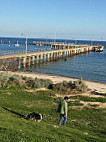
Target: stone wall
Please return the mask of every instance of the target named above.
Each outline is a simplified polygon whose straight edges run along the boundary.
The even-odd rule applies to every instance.
[[[13,58],[8,58],[6,59],[0,59],[0,71],[17,71],[17,67],[15,62]]]

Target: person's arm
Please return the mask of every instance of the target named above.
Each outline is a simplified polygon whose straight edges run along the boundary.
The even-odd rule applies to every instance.
[[[67,102],[65,102],[65,116],[67,116],[67,110],[68,112],[67,107]]]

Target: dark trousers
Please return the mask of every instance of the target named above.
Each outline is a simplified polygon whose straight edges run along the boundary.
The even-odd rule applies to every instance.
[[[63,114],[60,114],[60,119],[58,125],[62,125],[61,124],[64,117],[63,126],[66,126],[67,118],[68,117]]]

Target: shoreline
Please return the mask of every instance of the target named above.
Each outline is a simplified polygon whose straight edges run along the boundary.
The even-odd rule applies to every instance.
[[[28,72],[23,72],[27,74],[27,73],[30,74],[36,74],[41,75],[54,76],[65,78],[68,78],[77,80],[81,78],[80,76],[80,78],[76,77],[72,77],[61,75],[56,75],[52,73],[40,73]],[[93,82],[102,84],[106,84],[105,82],[101,82],[90,80],[86,80],[82,78],[84,81]],[[18,71],[21,72],[23,71]]]
[[[70,82],[68,81],[75,81],[79,79],[77,78],[73,78],[61,76],[50,75],[46,74],[40,74],[34,73],[36,74],[32,73],[21,72],[17,71],[19,72],[4,71],[2,71],[12,75],[15,74],[19,75],[24,76],[35,78],[38,77],[36,78],[42,79],[40,78],[47,79],[51,79],[49,80],[53,81],[54,84],[64,81]],[[104,83],[95,82],[91,81],[84,80],[85,84],[87,85],[89,90],[93,92],[96,92],[100,94],[101,93],[102,94],[106,94],[106,84]],[[2,72],[1,70],[0,72]]]

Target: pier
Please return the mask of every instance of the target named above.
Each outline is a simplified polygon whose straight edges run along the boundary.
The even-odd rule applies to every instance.
[[[0,56],[0,59],[5,59],[12,58],[13,60],[17,60],[17,66],[19,70],[20,68],[20,66],[26,67],[26,63],[29,67],[32,64],[37,64],[47,62],[54,61],[52,60],[56,61],[56,60],[64,58],[65,60],[68,57],[73,56],[84,53],[88,52],[92,52],[98,49],[103,49],[103,46],[101,45],[83,45],[73,44],[57,43],[49,43],[50,47],[51,45],[51,50],[49,51],[34,52],[21,54],[14,54],[10,55]],[[42,42],[42,46],[43,45],[47,43]]]

